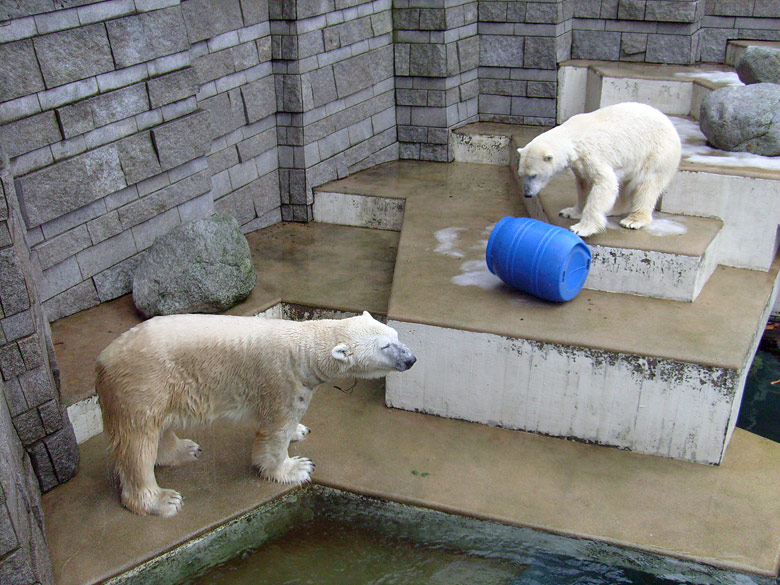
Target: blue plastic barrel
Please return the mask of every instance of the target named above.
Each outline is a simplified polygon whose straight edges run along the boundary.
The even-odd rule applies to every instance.
[[[588,275],[591,261],[591,252],[588,246],[580,237],[569,230],[529,218],[507,216],[500,220],[491,232],[486,253],[486,259],[489,270],[508,285],[549,301],[560,302],[571,300],[580,292]]]

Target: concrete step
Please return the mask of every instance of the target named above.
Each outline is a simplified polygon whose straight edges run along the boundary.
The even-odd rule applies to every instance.
[[[700,105],[706,95],[717,88],[736,83],[742,84],[731,66],[705,64],[693,66],[660,65],[641,63],[586,61],[564,61],[559,68],[558,79],[559,84],[557,108],[557,120],[559,124],[576,114],[595,110],[613,104],[633,101],[652,105],[668,115],[698,117]]]
[[[716,266],[719,236],[724,224],[719,219],[665,214],[657,214],[651,226],[640,231],[627,230],[618,225],[616,218],[611,218],[606,232],[587,238],[593,257],[590,273],[584,287],[589,289],[641,295],[680,301],[694,301]],[[518,182],[516,148],[524,145],[545,129],[537,127],[516,127],[507,125],[478,123],[454,131],[452,141],[456,159],[493,164],[509,164]],[[524,200],[530,217],[567,228],[576,222],[559,216],[558,211],[575,203],[576,188],[572,174],[566,173],[555,178],[540,194],[538,198]],[[519,186],[515,190],[517,198],[521,198]]]
[[[733,431],[748,368],[774,298],[780,261],[767,273],[718,266],[695,302],[689,303],[586,290],[569,303],[551,304],[509,288],[488,272],[483,259],[487,236],[495,222],[506,215],[526,215],[509,167],[480,164],[393,162],[322,187],[318,192],[361,194],[365,197],[405,198],[404,216],[388,311],[388,322],[400,332],[419,356],[419,364],[402,376],[388,376],[386,400],[389,406],[595,443],[696,462],[719,463]]]

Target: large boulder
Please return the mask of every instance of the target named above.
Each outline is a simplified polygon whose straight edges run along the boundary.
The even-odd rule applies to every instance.
[[[215,215],[209,218],[182,223],[167,234],[158,237],[144,256],[134,274],[133,281],[133,300],[139,311],[146,317],[182,313],[214,313],[224,311],[247,297],[255,285],[256,275],[247,241],[234,218],[223,215]]]
[[[769,83],[760,83],[751,85],[723,87],[710,93],[701,104],[699,120],[700,128],[711,144],[717,148],[729,151],[744,151],[766,156],[780,156],[780,85]]]
[[[738,60],[736,66],[736,70],[741,81],[746,84],[753,84],[767,82],[776,84],[780,83],[780,50],[771,47],[759,46],[749,46],[744,51]]]

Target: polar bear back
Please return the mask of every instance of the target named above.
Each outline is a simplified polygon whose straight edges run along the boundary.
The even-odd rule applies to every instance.
[[[595,111],[574,116],[548,134],[559,131],[560,135],[557,139],[564,138],[571,142],[577,158],[582,160],[597,156],[600,162],[610,165],[614,169],[628,170],[635,165],[642,165],[649,159],[656,159],[661,164],[676,169],[679,163],[681,151],[681,145],[678,133],[666,115],[649,105],[632,102],[628,102],[605,107]]]

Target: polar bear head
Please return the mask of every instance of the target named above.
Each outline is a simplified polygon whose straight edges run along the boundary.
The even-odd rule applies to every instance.
[[[523,178],[523,192],[525,197],[534,197],[542,190],[555,175],[566,167],[568,163],[567,158],[561,156],[560,148],[551,142],[543,133],[530,142],[526,147],[516,149],[519,155],[518,170],[518,175]]]
[[[341,320],[343,327],[340,337],[345,340],[332,348],[331,354],[334,359],[341,363],[342,373],[361,378],[375,378],[384,376],[393,371],[406,371],[416,362],[416,358],[409,348],[399,341],[398,334],[394,329],[374,319],[366,310],[362,315]]]

